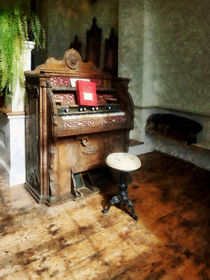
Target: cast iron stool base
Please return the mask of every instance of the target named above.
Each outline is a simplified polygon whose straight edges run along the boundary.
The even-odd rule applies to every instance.
[[[131,212],[130,214],[133,219],[138,220],[138,218],[135,213],[132,201],[128,198],[127,192],[127,188],[126,177],[127,173],[123,171],[121,171],[120,174],[120,179],[119,190],[117,194],[118,195],[113,196],[109,202],[107,207],[101,212],[104,213],[104,214],[108,212],[111,206],[115,205],[120,203],[121,207],[125,205],[131,210]]]

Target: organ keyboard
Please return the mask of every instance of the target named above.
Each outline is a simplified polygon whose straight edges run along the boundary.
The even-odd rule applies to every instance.
[[[91,62],[83,63],[80,56],[74,49],[70,49],[64,55],[63,60],[57,60],[53,58],[49,58],[44,64],[39,66],[33,71],[25,71],[26,84],[26,187],[36,200],[40,202],[50,204],[57,201],[72,197],[75,182],[74,178],[79,174],[104,165],[106,156],[111,152],[128,151],[129,132],[133,127],[133,105],[132,100],[128,92],[128,79],[113,77],[106,73],[100,72]],[[96,82],[96,92],[98,102],[96,106],[86,106],[78,104],[77,100],[75,80],[86,79]]]

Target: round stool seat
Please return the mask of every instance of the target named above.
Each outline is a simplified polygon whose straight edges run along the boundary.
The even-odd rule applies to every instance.
[[[141,166],[141,162],[137,156],[127,153],[120,152],[118,153],[113,153],[107,156],[106,160],[106,164],[110,167],[121,171],[128,172],[136,170],[140,168]]]

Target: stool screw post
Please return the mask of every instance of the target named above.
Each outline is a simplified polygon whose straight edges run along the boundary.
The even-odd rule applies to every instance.
[[[119,186],[121,191],[122,189],[122,191],[125,190],[126,192],[127,188],[126,177],[127,176],[126,172],[121,171],[120,174],[120,181]]]

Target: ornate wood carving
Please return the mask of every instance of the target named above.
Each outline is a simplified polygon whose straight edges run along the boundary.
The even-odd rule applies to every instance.
[[[76,50],[72,49],[69,50],[65,52],[63,60],[58,60],[52,57],[48,58],[45,62],[45,63],[40,65],[36,67],[34,71],[30,71],[32,75],[33,74],[38,73],[36,74],[53,73],[60,73],[59,77],[63,73],[65,73],[65,77],[67,75],[72,75],[77,76],[77,72],[81,77],[83,75],[90,75],[94,73],[96,75],[100,75],[101,73],[99,69],[97,69],[95,65],[91,61],[87,62],[82,62],[81,56],[80,55]],[[77,71],[76,73],[75,71],[76,69]]]
[[[54,98],[56,102],[60,102],[64,104],[76,104],[75,94],[71,93],[67,93],[69,94],[54,94]]]
[[[53,76],[51,77],[50,78],[50,82],[52,86],[63,87],[70,87],[70,81],[69,77],[61,76]]]
[[[104,104],[107,103],[107,100],[113,99],[114,96],[111,94],[98,94],[97,98],[98,96],[98,102],[99,106],[100,104]]]
[[[114,117],[107,117],[103,119],[103,123],[106,125],[110,125],[120,123],[124,123],[126,122],[126,118],[125,117],[121,117],[118,116]]]
[[[71,49],[65,53],[64,58],[67,65],[70,69],[74,69],[74,70],[78,68],[80,66],[81,62],[81,57],[79,53],[75,50],[73,49]]]
[[[64,123],[64,127],[66,128],[81,127],[90,127],[95,125],[95,121],[91,119],[87,120],[81,120],[69,121],[65,121]]]

